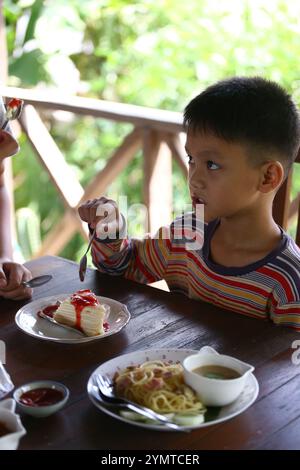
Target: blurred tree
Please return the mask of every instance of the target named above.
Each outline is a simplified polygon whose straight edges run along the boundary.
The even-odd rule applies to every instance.
[[[261,0],[190,0],[188,5],[180,0],[55,0],[6,0],[4,10],[7,26],[10,84],[25,87],[56,87],[67,93],[84,95],[104,99],[180,111],[191,98],[212,82],[231,75],[261,75],[277,81],[287,88],[300,102],[299,83],[299,59],[300,45],[299,26],[300,4],[283,0],[268,2]],[[61,113],[43,114],[55,139],[84,184],[104,165],[107,158],[128,130],[128,126],[87,118],[75,118]],[[23,145],[20,156],[14,159],[15,173],[22,182],[16,188],[17,207],[33,206],[39,213],[43,236],[60,214],[63,208],[49,185],[45,185],[47,178],[40,166],[36,167],[34,157],[27,145]],[[110,197],[126,193],[130,203],[141,201],[141,184],[142,176],[141,159],[138,155],[108,191]],[[189,200],[185,183],[176,165],[174,165],[174,203],[176,207]],[[62,254],[76,260],[81,254],[82,240],[78,235]],[[300,170],[296,171],[293,195],[300,190]],[[26,166],[22,163],[26,157]]]

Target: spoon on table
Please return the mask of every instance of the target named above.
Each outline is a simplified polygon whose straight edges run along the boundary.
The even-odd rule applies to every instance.
[[[26,287],[33,288],[38,287],[50,281],[53,277],[52,275],[43,275],[34,278],[28,281],[22,281],[21,284]]]
[[[4,131],[9,121],[17,119],[20,115],[22,111],[23,107],[23,100],[12,98],[8,103],[6,107],[5,120],[1,128]]]
[[[85,253],[81,259],[79,265],[79,275],[80,281],[82,281],[83,282],[85,277],[87,266],[87,254],[91,246],[92,242],[96,235],[96,229],[94,229],[94,231],[91,237],[87,248]]]

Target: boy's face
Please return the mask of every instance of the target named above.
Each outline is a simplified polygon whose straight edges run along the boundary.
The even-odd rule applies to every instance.
[[[258,201],[260,193],[258,189],[261,175],[260,167],[255,168],[250,165],[245,146],[237,143],[231,143],[224,140],[213,135],[189,130],[187,134],[186,149],[189,159],[189,184],[190,194],[194,205],[198,203],[204,203],[204,210],[205,222],[209,222],[217,218],[225,217],[228,218],[246,215],[253,209]]]

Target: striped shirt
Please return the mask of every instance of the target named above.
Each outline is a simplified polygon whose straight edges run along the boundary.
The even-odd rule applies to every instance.
[[[163,279],[167,282],[170,291],[184,294],[193,299],[205,301],[240,314],[262,319],[270,319],[276,324],[285,325],[300,330],[300,250],[291,237],[282,230],[282,238],[277,247],[263,259],[243,267],[227,267],[216,264],[210,258],[210,241],[218,223],[217,219],[205,226],[203,247],[198,241],[195,250],[189,243],[194,232],[195,219],[191,213],[189,223],[185,217],[185,234],[178,237],[183,219],[177,219],[168,227],[162,227],[154,237],[148,236],[142,239],[134,239],[126,238],[113,241],[109,240],[101,241],[97,239],[93,242],[92,255],[95,266],[102,272],[114,275],[121,275],[128,279],[143,283],[149,283]]]

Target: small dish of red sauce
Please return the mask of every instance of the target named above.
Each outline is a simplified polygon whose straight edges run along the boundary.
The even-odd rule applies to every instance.
[[[47,406],[52,405],[60,401],[64,398],[64,394],[61,391],[54,388],[45,388],[41,388],[33,389],[23,393],[19,398],[19,402],[25,405],[32,406]]]
[[[21,410],[26,413],[36,417],[44,417],[54,413],[63,407],[69,398],[69,391],[66,386],[60,383],[52,381],[37,381],[22,386],[14,391],[14,398]]]

